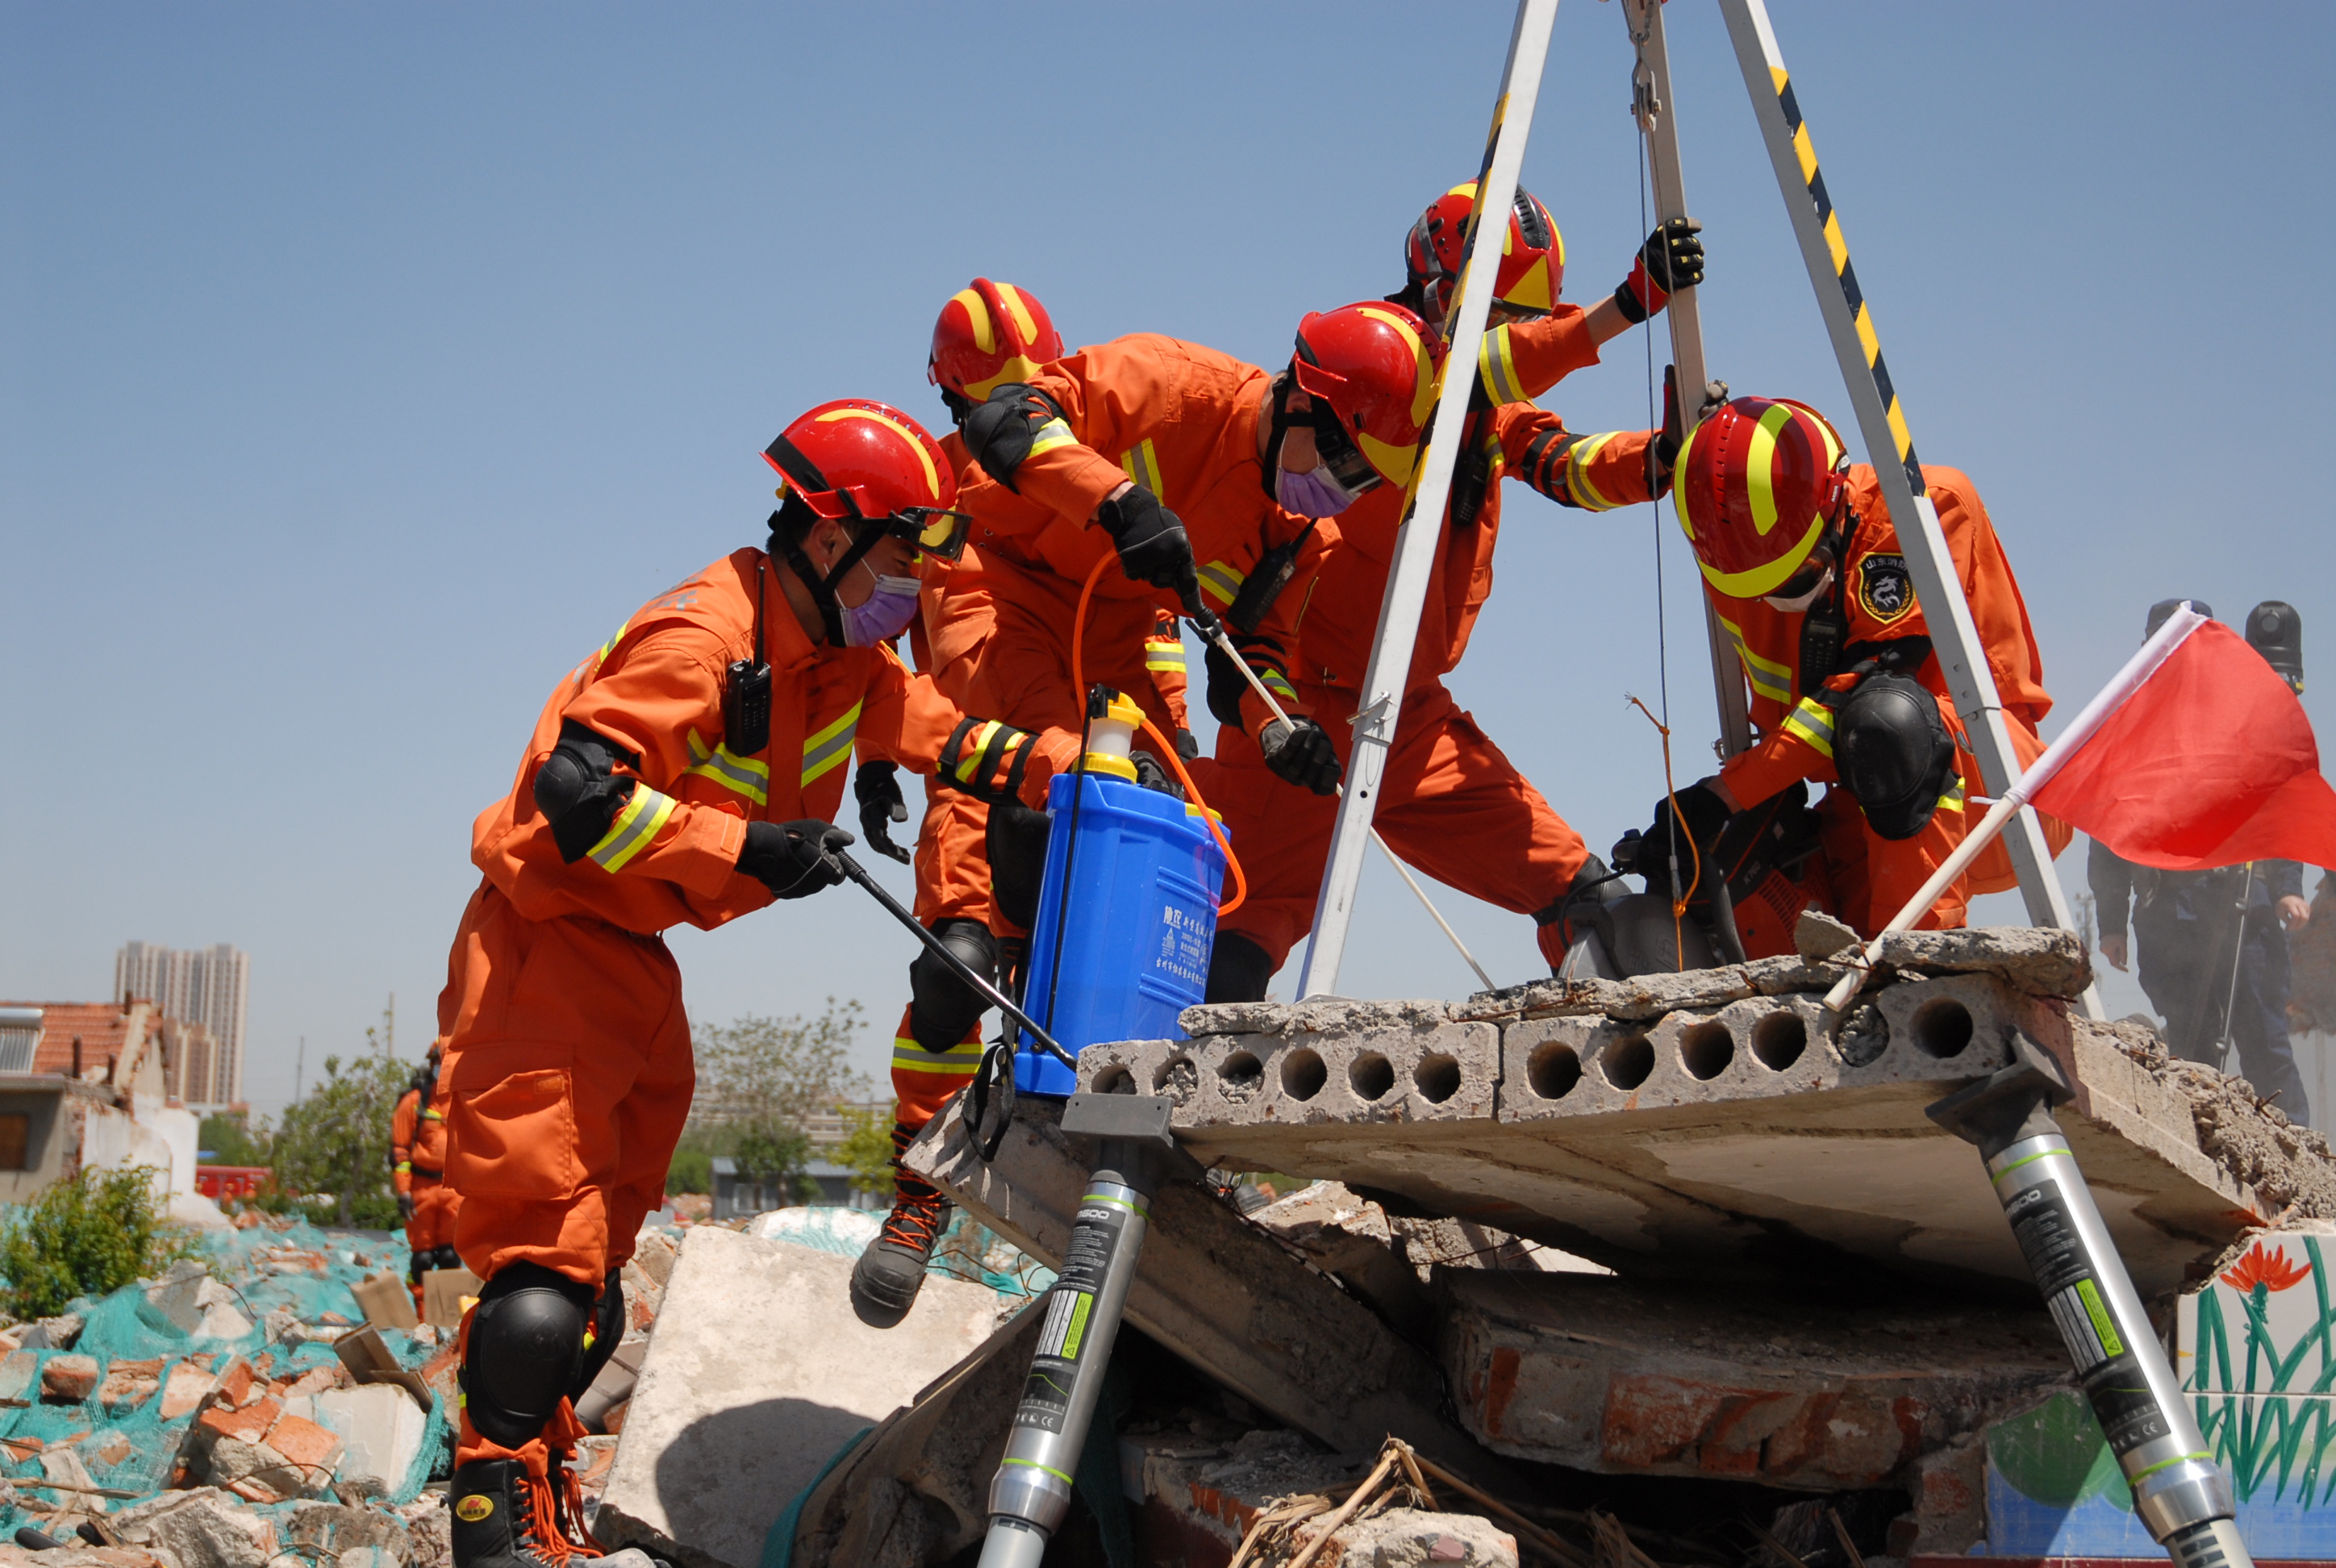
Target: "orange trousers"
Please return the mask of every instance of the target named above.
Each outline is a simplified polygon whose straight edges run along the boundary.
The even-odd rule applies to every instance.
[[[1832,890],[1832,912],[1864,937],[1871,938],[1893,919],[1960,843],[1966,830],[1969,810],[1939,809],[1921,833],[1906,840],[1888,841],[1873,833],[1860,809],[1843,789],[1831,787],[1818,804],[1822,849]],[[1933,930],[1966,925],[1971,880],[1966,876],[1953,883],[1914,928]]]
[[[950,649],[933,674],[937,687],[964,711],[1000,719],[1026,729],[1082,729],[1085,705],[1073,680],[1070,647],[1079,587],[988,555],[979,572],[953,572],[930,612],[945,620],[986,628],[971,640],[936,632],[935,647]],[[929,927],[944,919],[978,920],[1001,939],[1027,935],[993,906],[986,840],[988,807],[956,792],[930,789],[914,858],[917,918]],[[1097,597],[1091,599],[1081,648],[1084,680],[1112,687],[1135,700],[1172,744],[1177,726],[1147,669],[1145,644],[1157,618],[1150,600]],[[919,1130],[969,1080],[981,1053],[979,1022],[947,1054],[927,1053],[910,1035],[906,1008],[895,1037],[891,1072],[898,1125]],[[1158,749],[1139,735],[1138,748]]]
[[[1589,853],[1584,842],[1436,681],[1417,686],[1406,695],[1373,824],[1405,862],[1457,890],[1513,911],[1532,914],[1561,901]],[[1283,782],[1270,773],[1250,735],[1221,727],[1212,767],[1195,777],[1223,821],[1247,878],[1248,898],[1220,927],[1256,943],[1278,968],[1312,924],[1338,803]],[[1347,764],[1358,695],[1352,689],[1301,685],[1298,689]],[[1537,943],[1553,969],[1564,957],[1558,923],[1541,925]]]
[[[527,920],[493,885],[483,883],[467,905],[453,947],[442,1016],[450,1018],[442,1076],[448,1090],[446,1186],[460,1196],[453,1242],[466,1266],[485,1281],[511,1263],[531,1261],[599,1290],[608,1272],[630,1258],[641,1222],[657,1206],[694,1091],[694,1068],[677,969],[663,940],[583,917]],[[458,1457],[464,1460],[502,1453],[479,1438],[464,1422]]]
[[[410,1190],[414,1210],[405,1227],[411,1251],[416,1254],[453,1243],[456,1216],[462,1203],[459,1194],[443,1180],[428,1180],[416,1176]]]

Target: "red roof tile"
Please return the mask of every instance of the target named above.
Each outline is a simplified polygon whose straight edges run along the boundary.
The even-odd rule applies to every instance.
[[[71,1074],[75,1037],[81,1039],[83,1068],[101,1066],[124,1051],[129,1040],[130,1014],[121,1003],[0,1001],[0,1008],[40,1008],[44,1010],[43,1033],[30,1070],[37,1074]],[[154,1010],[141,1004],[139,1011],[146,1027],[152,1027]]]

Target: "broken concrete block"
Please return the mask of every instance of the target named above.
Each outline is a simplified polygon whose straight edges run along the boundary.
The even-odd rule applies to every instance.
[[[1801,966],[1799,959],[1626,982],[1546,982],[1452,1009],[1502,1035],[1494,1115],[1423,1117],[1339,1105],[1328,1077],[1305,1120],[1288,1110],[1285,1076],[1307,1086],[1325,1049],[1251,1006],[1245,1035],[1089,1047],[1081,1085],[1152,1088],[1138,1071],[1177,1048],[1192,1080],[1173,1121],[1181,1144],[1203,1164],[1331,1177],[1367,1195],[1491,1227],[1640,1277],[1788,1281],[1805,1254],[1971,1290],[2029,1282],[2028,1271],[1974,1151],[1928,1122],[1925,1106],[2010,1060],[2010,1041],[2022,1037],[2060,1060],[2078,1093],[2059,1121],[2099,1198],[2107,1226],[2145,1299],[2166,1297],[2205,1272],[2244,1230],[2281,1215],[2336,1215],[2336,1173],[2316,1135],[2282,1125],[2241,1086],[2168,1062],[2005,979],[2003,971],[2068,958],[2059,940],[1952,932],[1953,940],[1906,950],[1941,971],[1929,979],[1904,971],[1868,988],[1836,1027],[1803,991],[1771,987],[1761,966]],[[1235,1100],[1204,1083],[1199,1067],[1237,1048],[1256,1058],[1258,1091]],[[1358,1040],[1386,1029],[1377,1018],[1357,1024]]]
[[[39,1373],[40,1354],[36,1351],[18,1350],[8,1353],[0,1362],[0,1407],[23,1407],[28,1406],[38,1397],[34,1386]]]
[[[328,1472],[313,1479],[267,1442],[250,1442],[221,1437],[212,1443],[204,1475],[208,1482],[256,1504],[271,1505],[316,1491],[331,1479]]]
[[[93,1356],[64,1354],[48,1356],[41,1365],[41,1390],[44,1400],[63,1403],[78,1403],[85,1400],[96,1390],[100,1378],[99,1363]]]
[[[346,1446],[343,1437],[335,1431],[290,1412],[280,1417],[268,1434],[267,1446],[275,1450],[305,1483],[295,1491],[314,1491],[331,1482]]]
[[[30,1329],[24,1331],[18,1341],[19,1348],[29,1349],[69,1349],[77,1341],[84,1323],[83,1314],[69,1313],[37,1320]]]
[[[228,1407],[223,1401],[213,1405],[198,1417],[194,1427],[209,1441],[226,1439],[252,1444],[262,1442],[282,1412],[279,1403],[264,1396],[239,1408]]]
[[[1515,1539],[1488,1520],[1478,1516],[1395,1508],[1369,1519],[1346,1524],[1336,1532],[1331,1549],[1316,1560],[1346,1568],[1517,1568],[1520,1559]]]
[[[1093,1059],[1085,1070],[1096,1091],[1163,1095],[1178,1104],[1180,1122],[1237,1115],[1254,1121],[1289,1123],[1459,1120],[1493,1115],[1500,1071],[1500,1031],[1491,1024],[1446,1022],[1440,1003],[1431,1015],[1422,1008],[1386,1019],[1368,1015],[1346,1028],[1304,1027],[1290,1018],[1273,1033],[1207,1035],[1192,1040],[1123,1042],[1092,1047]],[[1333,1022],[1323,1004],[1308,1004],[1309,1024]]]
[[[99,1400],[110,1414],[127,1411],[141,1404],[160,1390],[162,1362],[160,1359],[142,1360],[116,1360],[110,1363],[98,1392]]]
[[[1406,1338],[1419,1345],[1433,1345],[1434,1302],[1382,1209],[1336,1182],[1317,1182],[1247,1216],[1251,1222],[1277,1238],[1316,1268],[1338,1280]]]
[[[92,1457],[101,1464],[109,1467],[121,1465],[135,1452],[135,1447],[127,1436],[118,1430],[106,1433],[90,1450]]]
[[[1158,1192],[1126,1308],[1127,1320],[1282,1422],[1342,1452],[1373,1452],[1389,1432],[1488,1488],[1507,1483],[1507,1467],[1443,1417],[1441,1376],[1426,1357],[1327,1279],[1305,1267],[1196,1183],[1172,1179]],[[984,1224],[1052,1267],[1059,1262],[1088,1173],[1059,1130],[1059,1106],[1026,1098],[994,1162],[982,1162],[969,1144],[956,1102],[930,1124],[905,1156],[908,1169],[938,1185]]]
[[[123,1512],[112,1524],[123,1540],[165,1553],[181,1568],[261,1568],[276,1552],[275,1530],[270,1522],[218,1488],[205,1487],[194,1490],[170,1492]]]
[[[885,1417],[985,1341],[995,1317],[996,1295],[983,1287],[929,1277],[909,1318],[889,1331],[860,1324],[848,1303],[852,1260],[708,1227],[692,1230],[681,1250],[628,1415],[595,1529],[607,1540],[636,1542],[686,1568],[756,1568],[770,1524],[847,1440]]]
[[[193,1339],[229,1341],[241,1339],[252,1331],[253,1325],[230,1300],[210,1302],[204,1308]]]
[[[313,1397],[316,1422],[346,1446],[337,1461],[339,1481],[366,1495],[385,1496],[397,1492],[404,1484],[427,1433],[428,1415],[401,1386],[384,1382],[324,1391]]]
[[[295,1506],[285,1523],[284,1532],[288,1546],[308,1549],[302,1553],[314,1563],[319,1556],[337,1560],[355,1551],[377,1551],[386,1554],[393,1568],[413,1549],[408,1531],[401,1522],[375,1509],[315,1501]]]
[[[197,1300],[198,1290],[209,1279],[207,1265],[198,1259],[183,1259],[172,1264],[169,1270],[143,1292],[151,1316],[158,1317],[184,1335],[194,1335],[200,1325],[203,1303]]]
[[[636,1236],[633,1261],[660,1290],[668,1284],[678,1254],[678,1242],[670,1234],[660,1228],[646,1227]]]
[[[1782,1487],[1835,1490],[1894,1484],[1921,1458],[2067,1386],[2070,1373],[2056,1329],[2041,1308],[1829,1306],[1800,1298],[1699,1291],[1576,1274],[1527,1275],[1465,1271],[1438,1277],[1450,1302],[1444,1320],[1444,1364],[1465,1422],[1484,1441],[1504,1453],[1585,1471],[1731,1477]]]
[[[577,1418],[589,1428],[614,1432],[619,1427],[607,1425],[610,1413],[632,1398],[649,1341],[646,1337],[624,1339],[597,1377],[584,1396],[574,1403]]]
[[[38,1457],[44,1478],[67,1490],[54,1495],[61,1508],[71,1511],[102,1514],[107,1511],[107,1502],[93,1494],[95,1483],[75,1449],[62,1445],[44,1449]]]

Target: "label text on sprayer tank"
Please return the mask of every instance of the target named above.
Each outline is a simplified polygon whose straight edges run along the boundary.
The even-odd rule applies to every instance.
[[[2167,1434],[2169,1428],[2144,1379],[2139,1361],[2127,1344],[2092,1273],[2075,1223],[2056,1181],[2047,1179],[2017,1194],[2005,1207],[2017,1240],[2076,1367],[2092,1408],[2113,1450],[2121,1455]]]
[[[1089,1332],[1096,1299],[1129,1216],[1124,1209],[1114,1203],[1089,1199],[1077,1212],[1060,1272],[1047,1297],[1033,1362],[1016,1419],[1017,1425],[1058,1433],[1064,1429],[1076,1368],[1091,1341]]]
[[[1154,963],[1158,969],[1197,994],[1204,993],[1214,934],[1214,920],[1204,911],[1189,909],[1171,901],[1163,903]],[[1173,891],[1163,882],[1161,890],[1163,895]]]

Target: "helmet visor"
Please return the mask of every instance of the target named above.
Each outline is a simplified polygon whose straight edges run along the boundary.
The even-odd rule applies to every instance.
[[[1331,476],[1351,495],[1358,496],[1382,482],[1382,476],[1368,462],[1327,403],[1319,398],[1314,400],[1312,423],[1318,456]]]
[[[920,552],[953,563],[960,560],[972,520],[968,513],[940,508],[913,507],[901,509],[883,521],[889,534],[914,544]]]

